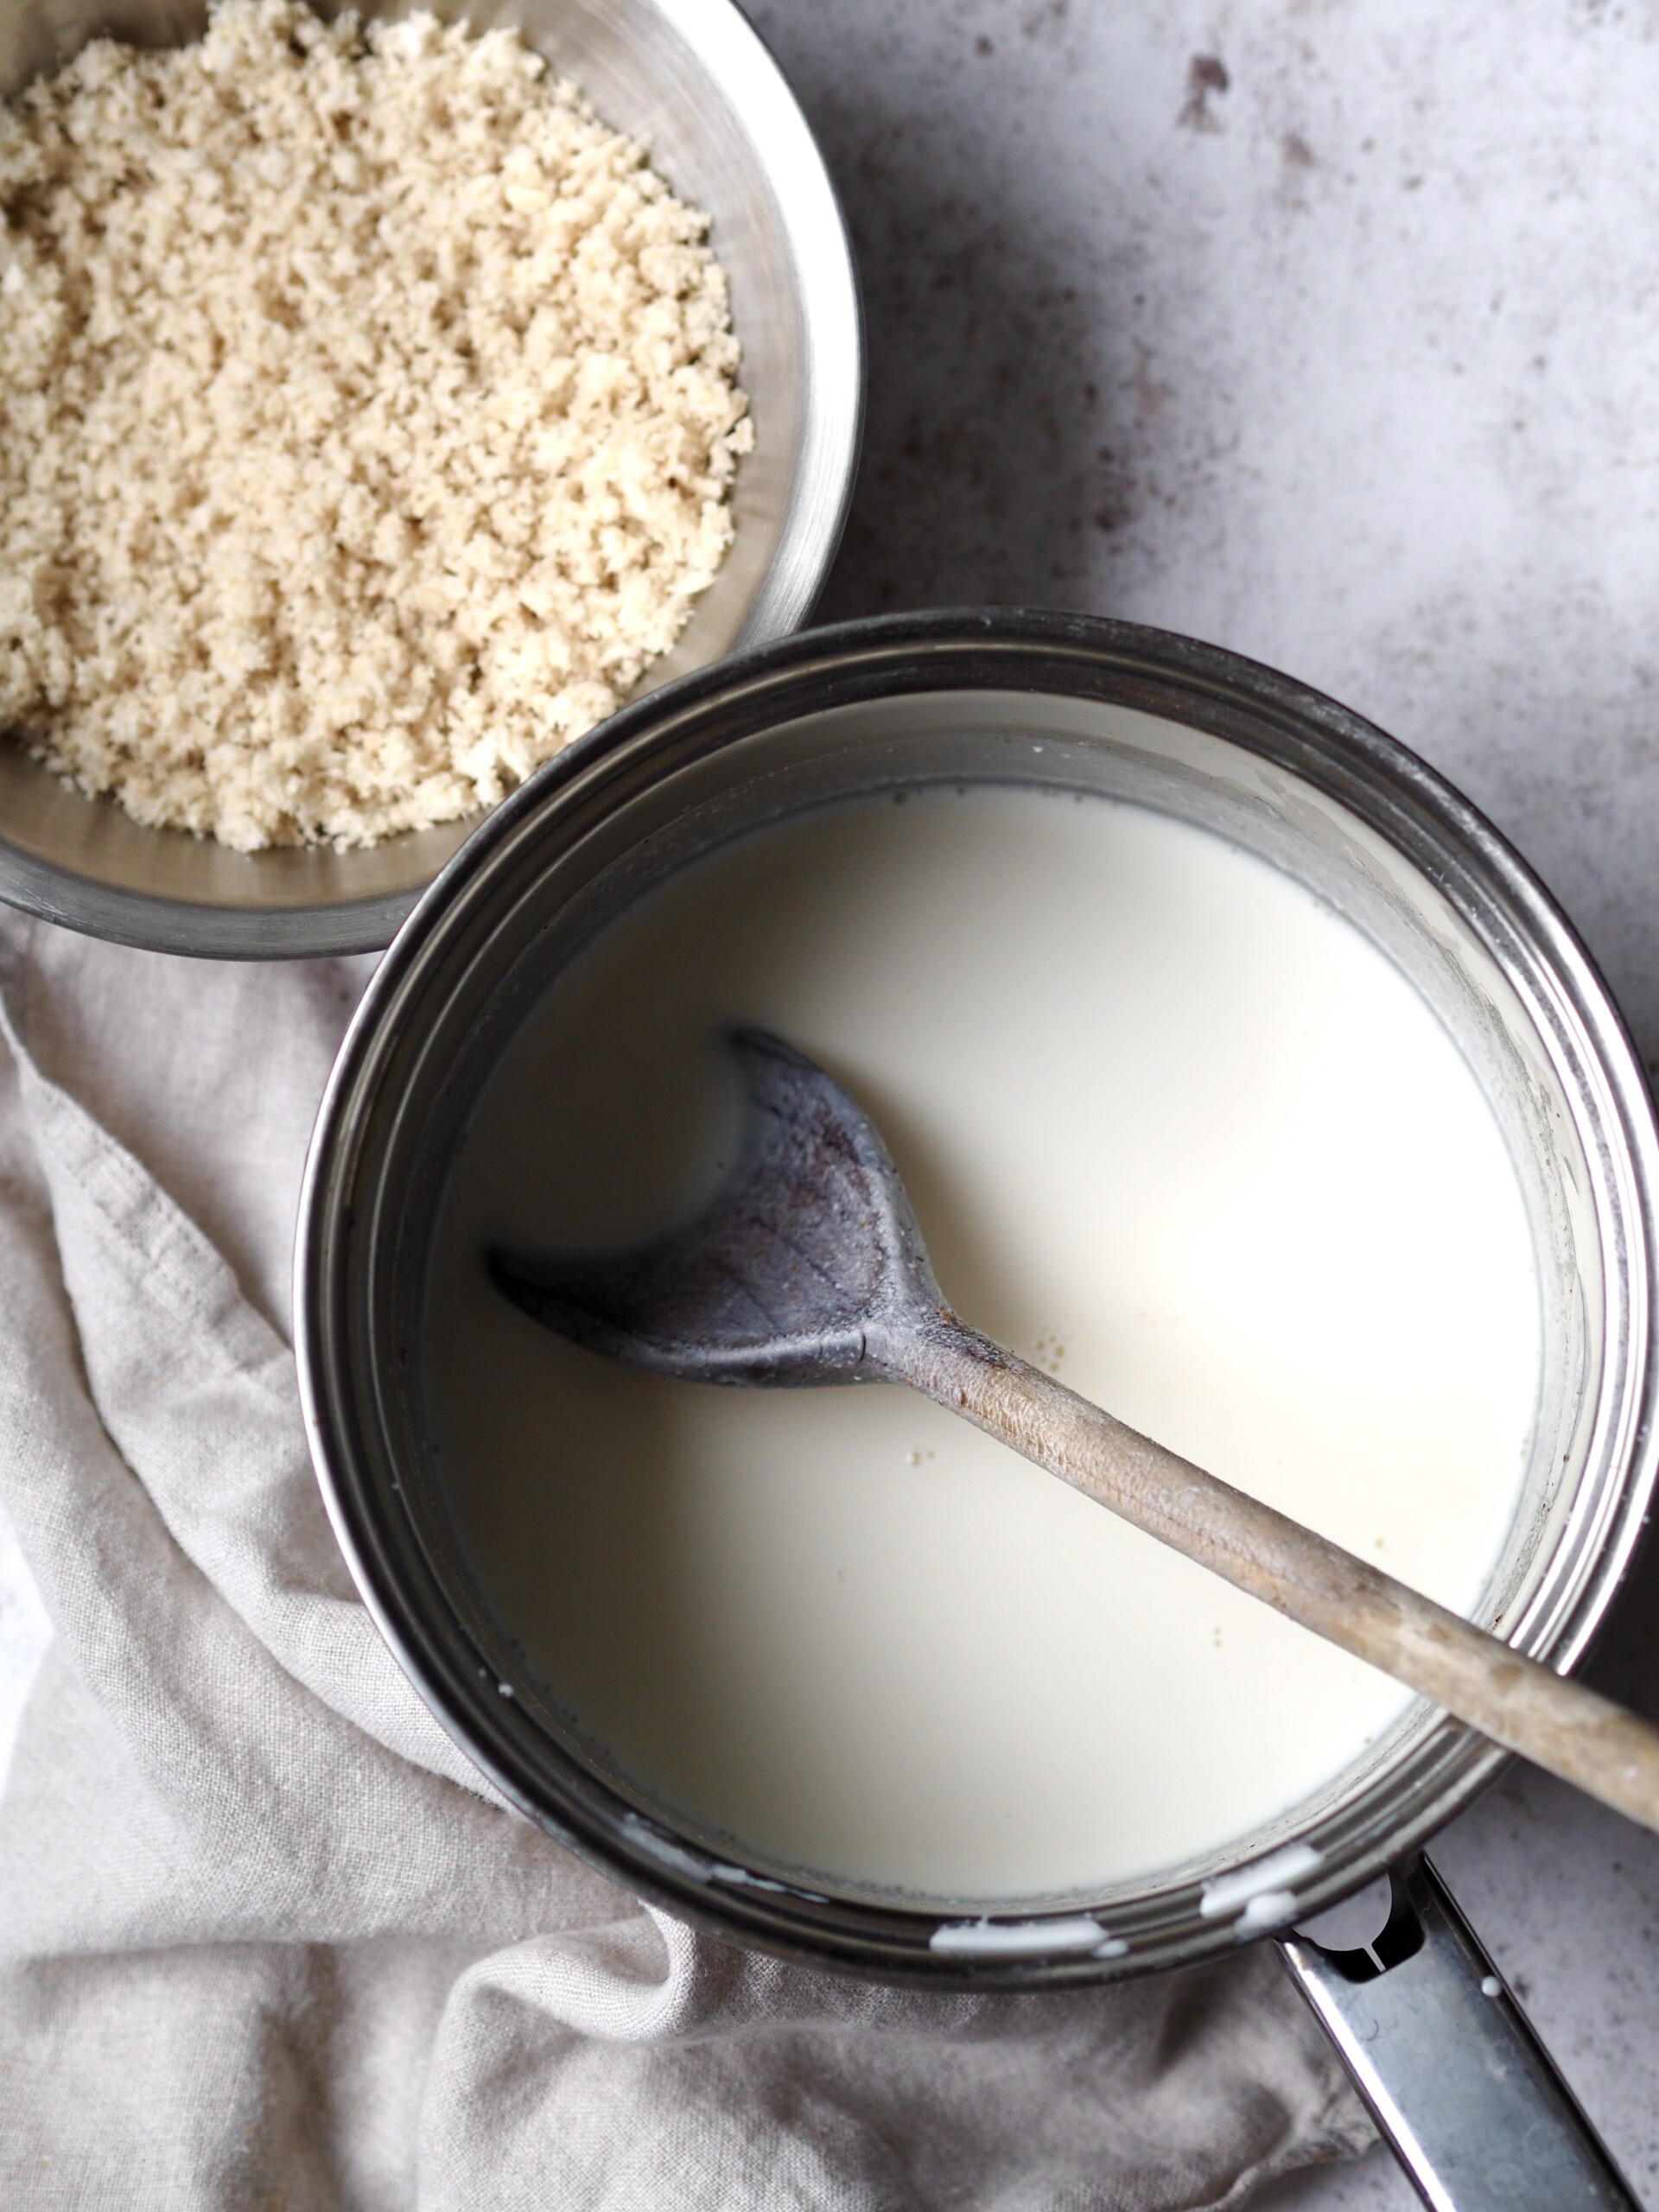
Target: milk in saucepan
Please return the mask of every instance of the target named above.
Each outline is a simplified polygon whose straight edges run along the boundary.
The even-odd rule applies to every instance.
[[[614,1367],[541,1331],[488,1285],[481,1255],[494,1237],[581,1243],[643,1234],[685,1212],[716,1178],[735,1104],[719,1035],[734,1021],[770,1027],[827,1065],[875,1117],[910,1192],[945,1294],[964,1317],[1136,1426],[1454,1608],[1474,1607],[1515,1512],[1539,1379],[1539,1304],[1527,1217],[1506,1148],[1465,1062],[1422,1000],[1358,932],[1283,874],[1212,836],[1138,806],[1009,785],[929,788],[842,804],[748,835],[651,892],[579,957],[533,1011],[488,1083],[453,1172],[435,1246],[426,1357],[442,1484],[479,1582],[557,1707],[645,1796],[758,1859],[863,1889],[989,1902],[1096,1889],[1212,1852],[1319,1790],[1402,1710],[1404,1692],[1154,1543],[949,1414],[895,1386],[758,1392],[672,1382]]]

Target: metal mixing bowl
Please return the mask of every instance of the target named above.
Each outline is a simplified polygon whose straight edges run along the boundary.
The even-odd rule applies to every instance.
[[[713,244],[727,270],[757,442],[737,474],[734,546],[672,652],[646,673],[642,692],[723,656],[786,634],[807,617],[838,542],[855,467],[861,414],[862,349],[855,279],[842,219],[817,144],[775,63],[730,0],[424,0],[440,18],[513,26],[560,71],[581,82],[608,123],[649,141],[654,162],[678,193],[711,214]],[[96,935],[162,951],[266,958],[380,948],[479,818],[395,837],[369,849],[283,849],[247,855],[181,833],[140,827],[109,799],[89,799],[40,766],[14,744],[0,742],[0,899]],[[183,43],[201,33],[205,11],[188,0],[0,0],[0,98],[65,60],[99,32],[152,47]],[[358,0],[357,12],[369,18],[410,12],[397,0]]]

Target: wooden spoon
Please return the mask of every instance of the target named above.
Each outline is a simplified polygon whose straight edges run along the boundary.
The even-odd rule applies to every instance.
[[[773,1037],[748,1029],[732,1037],[747,1108],[738,1160],[720,1192],[698,1218],[641,1246],[592,1253],[498,1248],[488,1255],[495,1282],[528,1313],[573,1343],[662,1375],[738,1386],[899,1382],[919,1390],[1193,1560],[1440,1705],[1478,1731],[1659,1832],[1659,1731],[1590,1690],[1560,1676],[1344,1550],[1138,1433],[960,1321],[944,1302],[896,1170],[870,1121],[821,1068]]]

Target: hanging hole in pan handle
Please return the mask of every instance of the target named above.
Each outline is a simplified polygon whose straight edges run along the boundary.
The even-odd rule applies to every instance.
[[[1640,2208],[1516,2001],[1428,1861],[1417,1857],[1342,1905],[1279,1939],[1287,1968],[1331,2038],[1377,2126],[1424,2202],[1440,2212],[1640,2212]]]

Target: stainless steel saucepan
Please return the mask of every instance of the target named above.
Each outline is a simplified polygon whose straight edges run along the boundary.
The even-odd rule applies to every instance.
[[[523,1011],[588,937],[647,885],[750,825],[845,795],[939,779],[1047,785],[1135,800],[1222,834],[1302,881],[1365,932],[1428,1001],[1462,1049],[1506,1135],[1530,1214],[1543,1297],[1545,1369],[1522,1499],[1478,1615],[1518,1648],[1564,1669],[1581,1656],[1626,1566],[1655,1478],[1656,1128],[1643,1077],[1605,989],[1568,924],[1503,838],[1421,762],[1360,719],[1298,683],[1216,649],[1124,625],[1007,611],[901,617],[803,635],[696,674],[630,707],[556,761],[489,818],[423,900],[381,967],[344,1048],[317,1126],[302,1206],[295,1299],[305,1407],[321,1487],[364,1599],[423,1698],[506,1796],[589,1860],[683,1917],[744,1942],[875,1977],[957,1987],[1054,1988],[1216,1959],[1257,1929],[1278,1869],[1296,1869],[1279,1933],[1288,1963],[1427,2202],[1464,2211],[1560,2212],[1631,2201],[1456,1910],[1417,1853],[1493,1776],[1501,1755],[1440,1713],[1419,1706],[1314,1801],[1224,1854],[1089,1897],[1021,1901],[1001,1947],[966,1956],[932,1942],[950,1909],[862,1897],[741,1854],[652,1802],[579,1738],[512,1644],[452,1533],[436,1477],[420,1357],[427,1259],[444,1172],[482,1084]],[[1077,1916],[1098,1913],[1122,1943],[1121,1956],[1079,1955]]]

